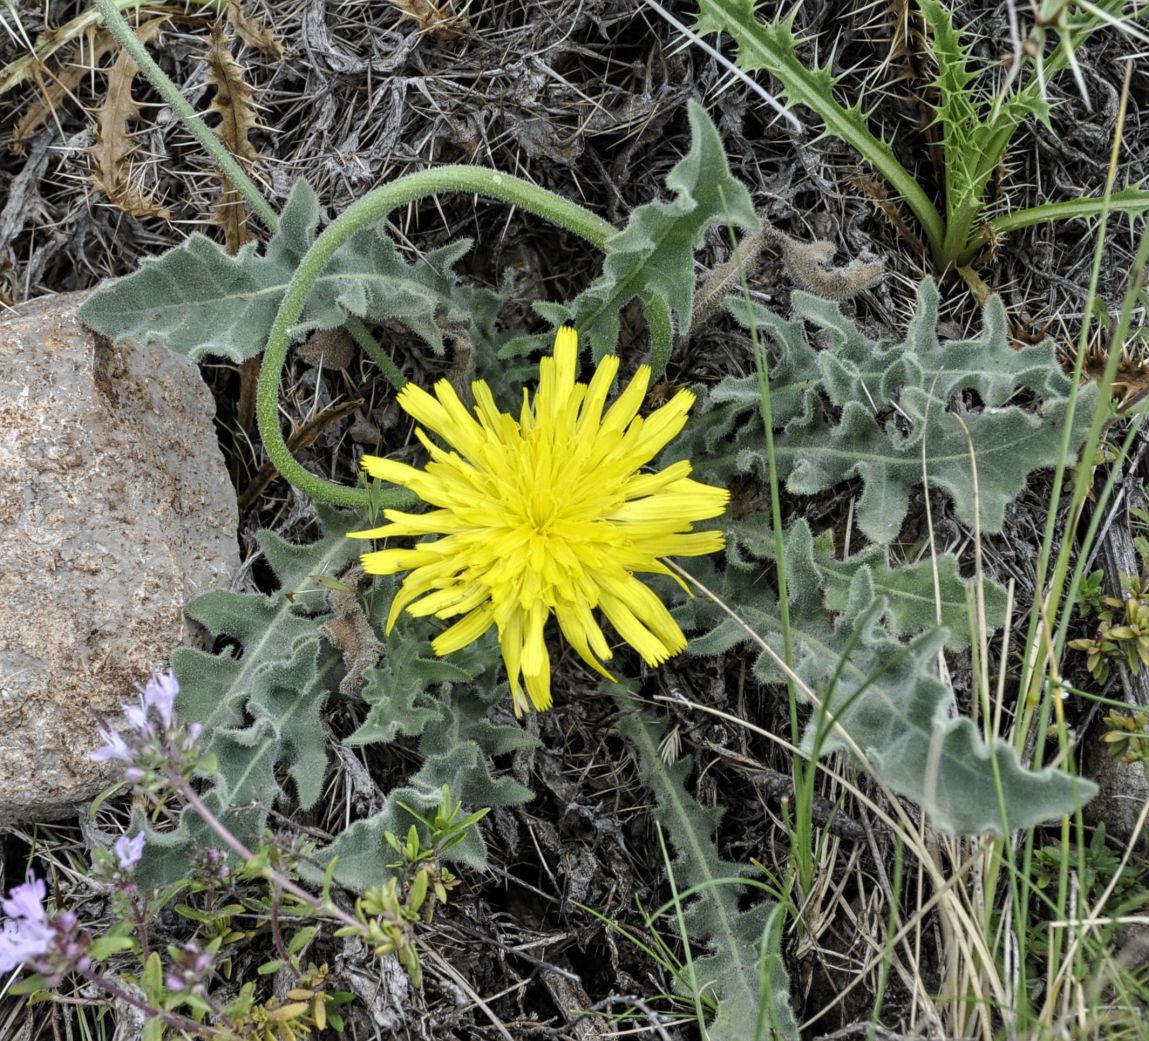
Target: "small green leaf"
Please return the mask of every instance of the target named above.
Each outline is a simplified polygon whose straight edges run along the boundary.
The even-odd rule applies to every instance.
[[[103,960],[115,954],[134,949],[139,942],[130,936],[103,935],[93,940],[88,949],[88,955],[94,960]]]
[[[158,952],[152,951],[147,958],[140,979],[140,986],[150,1004],[156,1007],[161,1007],[165,993],[162,962]]]

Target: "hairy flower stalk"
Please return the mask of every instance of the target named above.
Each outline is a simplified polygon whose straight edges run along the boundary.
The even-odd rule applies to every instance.
[[[651,375],[644,365],[608,409],[605,401],[620,366],[617,357],[604,357],[588,384],[576,382],[578,333],[565,326],[557,334],[552,357],[543,358],[533,405],[526,391],[519,418],[498,411],[486,382],[474,382],[475,415],[467,411],[448,381],[439,380],[432,395],[409,382],[397,397],[405,411],[454,450],[444,450],[421,429],[415,431],[432,459],[422,470],[388,459],[366,456],[361,463],[369,475],[408,488],[435,508],[419,515],[386,509],[384,526],[354,533],[352,537],[437,536],[407,549],[389,548],[363,554],[363,569],[376,575],[409,571],[390,609],[388,632],[404,608],[412,615],[459,619],[432,642],[438,656],[461,649],[496,625],[517,715],[552,705],[550,665],[543,629],[553,613],[565,638],[588,666],[612,680],[602,663],[613,655],[594,613],[599,610],[622,639],[654,667],[684,649],[686,637],[656,594],[635,576],[643,573],[673,575],[659,557],[707,555],[724,547],[721,531],[692,532],[693,522],[722,515],[730,493],[690,479],[691,463],[682,460],[656,473],[642,470],[683,428],[695,396],[685,389],[644,419],[638,415]]]

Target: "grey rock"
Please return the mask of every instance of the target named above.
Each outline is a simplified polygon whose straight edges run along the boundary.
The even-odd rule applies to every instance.
[[[114,765],[90,763],[88,756],[102,743],[96,730],[101,718],[113,719],[153,670],[162,669],[184,635],[183,605],[196,594],[228,583],[238,566],[236,501],[213,430],[214,403],[194,363],[161,347],[113,347],[81,326],[75,315],[84,293],[33,300],[0,320],[0,826],[64,816],[118,778]]]

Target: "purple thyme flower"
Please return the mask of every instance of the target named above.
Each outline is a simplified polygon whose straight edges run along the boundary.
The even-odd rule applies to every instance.
[[[44,880],[29,876],[29,881],[11,889],[8,898],[0,905],[7,916],[17,919],[31,919],[42,923],[47,921],[47,912],[43,905],[46,894],[46,888]]]
[[[0,973],[7,973],[29,959],[41,958],[51,949],[56,932],[48,920],[47,912],[43,905],[46,889],[43,880],[30,877],[29,881],[13,888],[2,904],[3,912],[10,917],[0,933]]]
[[[145,842],[145,834],[142,832],[134,837],[122,836],[116,841],[113,847],[120,869],[126,871],[136,864],[141,858]]]
[[[99,731],[106,744],[90,756],[93,761],[117,760],[127,764],[122,775],[129,784],[141,786],[153,794],[170,785],[173,778],[182,775],[194,766],[197,744],[202,733],[201,725],[184,726],[175,718],[174,701],[179,692],[179,684],[174,674],[169,672],[153,676],[139,691],[138,700],[124,705],[123,710],[128,726],[117,731],[103,726]]]
[[[173,968],[165,981],[168,989],[172,991],[201,991],[212,966],[212,957],[193,940],[188,942],[180,949],[169,948],[173,963]]]
[[[143,696],[145,705],[156,709],[166,727],[171,725],[174,700],[180,689],[178,681],[172,672],[169,671],[152,677],[144,689]]]
[[[119,734],[112,730],[99,727],[99,734],[107,743],[95,752],[91,754],[90,759],[96,762],[100,762],[113,759],[128,763],[133,763],[133,756],[127,745]]]
[[[124,714],[133,728],[142,734],[151,736],[152,726],[148,719],[149,709],[154,709],[165,727],[171,727],[174,701],[179,691],[179,683],[171,671],[152,677],[140,691],[139,704],[127,704],[123,706]]]
[[[43,956],[48,952],[55,934],[50,927],[33,922],[18,922],[9,920],[4,923],[0,936],[0,974],[6,974],[27,960]]]

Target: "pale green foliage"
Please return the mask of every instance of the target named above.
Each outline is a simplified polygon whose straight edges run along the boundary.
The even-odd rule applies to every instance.
[[[757,327],[780,351],[770,370],[778,474],[793,493],[822,493],[855,476],[864,481],[856,524],[876,545],[837,561],[828,535],[815,540],[804,520],[785,533],[795,671],[823,700],[883,782],[922,805],[940,825],[962,833],[996,832],[1028,826],[1069,811],[1094,788],[1055,771],[1027,772],[1004,741],[988,745],[970,720],[951,717],[953,694],[935,675],[938,649],[969,643],[971,591],[950,557],[939,556],[940,627],[929,561],[892,567],[881,545],[895,539],[907,514],[910,489],[922,480],[923,460],[930,484],[951,494],[956,515],[972,528],[978,503],[982,531],[1001,531],[1006,506],[1037,467],[1054,465],[1059,456],[1070,387],[1048,343],[1015,351],[1008,343],[1000,302],[990,302],[980,337],[941,344],[936,334],[937,291],[928,279],[919,290],[918,308],[902,345],[871,341],[834,304],[795,293],[794,309],[823,333],[824,349],[816,351],[802,321],[788,321],[734,297],[727,303],[743,323]],[[704,418],[674,450],[695,460],[704,478],[729,481],[734,473],[766,474],[766,458],[757,379],[725,379],[701,403]],[[760,637],[780,649],[783,629],[779,607],[764,574],[774,541],[759,523],[734,529],[724,573],[701,561],[693,568]],[[716,654],[747,641],[746,631],[700,597],[679,609],[682,623],[707,632],[691,641],[690,654]],[[1078,390],[1074,451],[1084,435],[1095,392],[1092,387]],[[1001,589],[990,583],[985,588],[987,628],[1000,624],[1004,602]],[[780,682],[784,677],[763,652],[755,671],[765,681]],[[840,733],[829,731],[822,752],[847,747]],[[966,429],[973,444],[978,479],[976,491]],[[812,748],[818,720],[815,716],[805,740]]]
[[[239,646],[216,654],[184,647],[176,651],[172,662],[182,687],[176,707],[185,721],[204,724],[206,750],[214,755],[218,768],[205,776],[204,801],[241,840],[256,846],[271,808],[282,795],[279,778],[284,773],[292,779],[296,800],[303,809],[314,807],[324,790],[330,742],[320,714],[345,672],[343,657],[319,632],[329,615],[329,593],[315,578],[340,576],[362,548],[345,534],[361,525],[361,517],[322,509],[323,538],[299,547],[264,531],[259,542],[281,586],[273,596],[212,591],[191,602],[186,613],[214,635],[227,637]],[[441,803],[443,784],[469,805],[504,805],[525,801],[531,793],[513,780],[492,778],[485,757],[535,743],[519,728],[488,722],[488,708],[506,693],[496,687],[499,655],[476,645],[447,662],[418,657],[429,644],[432,621],[404,620],[389,637],[381,665],[367,670],[363,695],[371,707],[366,722],[350,743],[392,742],[400,734],[418,738],[424,765],[405,788],[388,792],[378,812],[340,835],[334,848],[319,851],[321,861],[337,852],[342,858],[335,877],[363,891],[386,875],[390,857],[383,833],[405,831],[413,819],[398,803],[428,813]],[[150,832],[140,876],[153,882],[183,876],[196,841],[212,847],[220,843],[193,812],[187,811],[175,832]],[[451,857],[482,865],[485,852],[477,829],[468,829],[466,840],[452,850]],[[368,594],[369,618],[378,627],[390,601],[390,588]]]
[[[607,240],[607,256],[600,277],[570,305],[536,305],[540,313],[557,324],[567,320],[579,330],[581,341],[590,345],[595,360],[614,352],[619,336],[619,311],[636,297],[642,301],[650,319],[652,301],[663,311],[676,311],[681,329],[690,329],[695,288],[694,252],[706,230],[717,223],[752,231],[761,226],[746,188],[731,176],[719,134],[702,107],[692,102],[689,109],[692,136],[690,152],[668,173],[666,184],[677,195],[671,203],[651,202],[634,209],[625,228]],[[663,369],[671,330],[654,324],[654,338],[664,337],[666,342],[653,344],[654,355],[663,357],[655,371]]]
[[[809,527],[802,521],[786,532],[786,562],[790,599],[790,628],[794,649],[793,669],[826,705],[883,783],[922,806],[938,826],[960,833],[1001,833],[1030,826],[1066,814],[1094,793],[1095,786],[1049,768],[1036,772],[1023,769],[1013,748],[1000,739],[989,746],[971,719],[952,716],[953,694],[936,676],[937,654],[947,641],[947,630],[932,628],[928,610],[919,610],[916,628],[924,631],[908,644],[898,641],[881,622],[892,615],[888,601],[878,593],[870,566],[859,565],[838,611],[829,611]],[[710,564],[694,563],[692,569],[766,644],[781,649],[782,620],[777,599],[764,575],[761,562],[731,552],[721,574]],[[750,641],[746,631],[704,598],[695,598],[678,611],[682,623],[708,631],[691,641],[689,654],[713,655]],[[754,672],[763,682],[780,683],[784,677],[764,651],[756,660]],[[830,729],[819,749],[822,754],[848,748],[841,732]],[[812,751],[821,719],[814,713],[803,742]]]
[[[951,554],[939,553],[936,561],[937,581],[935,590],[934,562],[928,559],[891,566],[887,549],[876,545],[867,547],[841,560],[836,557],[832,530],[811,538],[806,520],[798,520],[791,530],[802,544],[812,542],[812,554],[802,565],[814,567],[823,597],[823,608],[835,615],[845,609],[855,576],[864,569],[883,609],[880,620],[894,636],[913,636],[936,625],[944,627],[947,647],[957,649],[970,645],[971,606],[975,594],[974,581],[960,577],[957,559]],[[729,527],[728,551],[747,567],[755,567],[754,559],[771,560],[774,555],[774,538],[762,521]],[[1005,620],[1006,592],[1000,585],[987,578],[983,584],[987,628],[998,629]]]
[[[368,718],[346,742],[349,746],[394,741],[398,736],[418,737],[423,764],[405,786],[390,791],[380,811],[351,825],[320,855],[322,860],[338,857],[337,878],[353,888],[365,888],[376,881],[387,832],[402,833],[412,820],[405,806],[421,814],[431,812],[441,803],[443,785],[467,806],[502,806],[523,803],[532,797],[531,791],[510,777],[492,778],[487,758],[535,746],[538,741],[517,724],[498,725],[488,720],[492,706],[507,700],[506,683],[500,681],[501,660],[494,639],[485,639],[451,655],[449,660],[425,657],[437,623],[404,615],[388,639],[380,664],[368,670],[362,696],[369,706]],[[469,828],[462,842],[451,849],[452,858],[480,868],[486,861],[479,829]],[[395,582],[385,579],[373,598],[372,622],[381,630]]]
[[[320,208],[313,188],[298,181],[283,212],[277,231],[260,256],[251,242],[234,257],[198,232],[160,257],[145,259],[135,273],[105,285],[82,306],[79,317],[85,324],[115,341],[160,342],[195,359],[219,355],[237,362],[261,354],[287,285],[305,252],[315,240]],[[450,268],[471,248],[466,239],[430,252],[417,265],[404,262],[381,227],[360,228],[334,255],[310,294],[295,335],[342,326],[350,315],[398,321],[420,336],[437,354],[444,350],[438,318],[485,329],[492,325],[499,297],[490,291],[458,285]]]
[[[251,243],[233,257],[198,232],[160,257],[144,260],[137,272],[104,286],[83,305],[79,316],[88,326],[116,341],[161,342],[190,357],[223,356],[237,362],[261,353],[290,279],[315,238],[320,209],[313,189],[300,181],[285,208],[276,231],[261,254]],[[615,350],[619,335],[619,311],[636,298],[642,301],[651,324],[654,368],[663,370],[671,346],[673,314],[681,329],[689,329],[693,314],[694,252],[706,230],[718,223],[751,231],[760,227],[748,191],[730,173],[720,137],[703,108],[693,103],[689,111],[692,133],[691,149],[666,177],[672,202],[651,202],[634,210],[626,227],[605,240],[603,271],[571,304],[537,303],[538,311],[553,322],[573,321],[597,360]],[[467,239],[433,251],[415,265],[404,262],[380,224],[361,227],[332,257],[308,296],[302,319],[291,331],[295,339],[312,330],[339,327],[352,315],[373,321],[394,320],[407,326],[439,354],[443,349],[443,327],[464,329],[479,361],[502,342],[494,327],[500,294],[458,284],[451,269],[471,246]],[[519,336],[502,345],[501,354],[507,358],[541,346],[540,337]]]
[[[215,590],[193,600],[186,609],[188,616],[203,625],[212,636],[226,636],[239,644],[239,652],[211,653],[182,647],[172,655],[181,690],[177,707],[183,720],[204,725],[204,747],[217,758],[218,766],[204,794],[205,802],[240,839],[252,846],[258,842],[268,811],[282,793],[275,769],[283,762],[292,778],[300,805],[310,809],[321,795],[327,760],[320,712],[327,698],[334,651],[325,652],[317,621],[325,611],[326,593],[310,576],[340,573],[354,557],[354,548],[343,535],[350,527],[335,514],[325,514],[327,534],[320,542],[308,547],[293,546],[265,531],[260,544],[281,585],[281,591],[269,597]],[[141,871],[153,881],[169,881],[187,873],[187,859],[196,841],[212,847],[219,844],[196,814],[185,811],[176,832],[150,832]],[[137,810],[138,824],[145,823]]]
[[[822,331],[826,349],[816,350],[801,321],[788,321],[733,297],[728,303],[740,322],[755,326],[779,346],[780,356],[770,369],[777,469],[789,492],[812,496],[856,476],[864,483],[856,525],[872,541],[884,544],[896,538],[906,515],[911,489],[922,482],[923,465],[930,485],[950,494],[957,517],[972,527],[979,519],[982,532],[1001,532],[1007,504],[1023,489],[1029,473],[1057,463],[1071,385],[1056,363],[1051,342],[1014,351],[1007,340],[1003,307],[995,296],[986,308],[983,333],[969,340],[940,342],[936,333],[938,295],[933,281],[926,279],[919,288],[917,311],[902,344],[873,341],[842,315],[838,305],[796,292],[792,298],[795,311]],[[735,472],[767,473],[756,378],[726,379],[710,392],[702,410],[707,420],[674,450],[697,458],[704,474],[732,465]],[[1095,387],[1079,390],[1073,444],[1078,444],[1088,424]],[[736,427],[732,444],[722,439]]]
[[[685,925],[691,944],[703,944],[708,949],[693,954],[694,982],[716,1001],[717,1011],[707,1030],[712,1041],[753,1041],[774,1038],[796,1041],[799,1030],[789,1003],[789,979],[768,927],[775,904],[763,899],[742,911],[738,903],[746,888],[734,881],[748,874],[748,867],[721,860],[712,836],[723,814],[721,808],[703,808],[687,791],[683,783],[691,768],[688,757],[668,766],[661,759],[659,747],[661,736],[656,725],[637,712],[622,717],[618,728],[637,747],[640,776],[657,798],[656,817],[664,827],[677,854],[672,866],[678,891],[703,887],[685,901]]]

